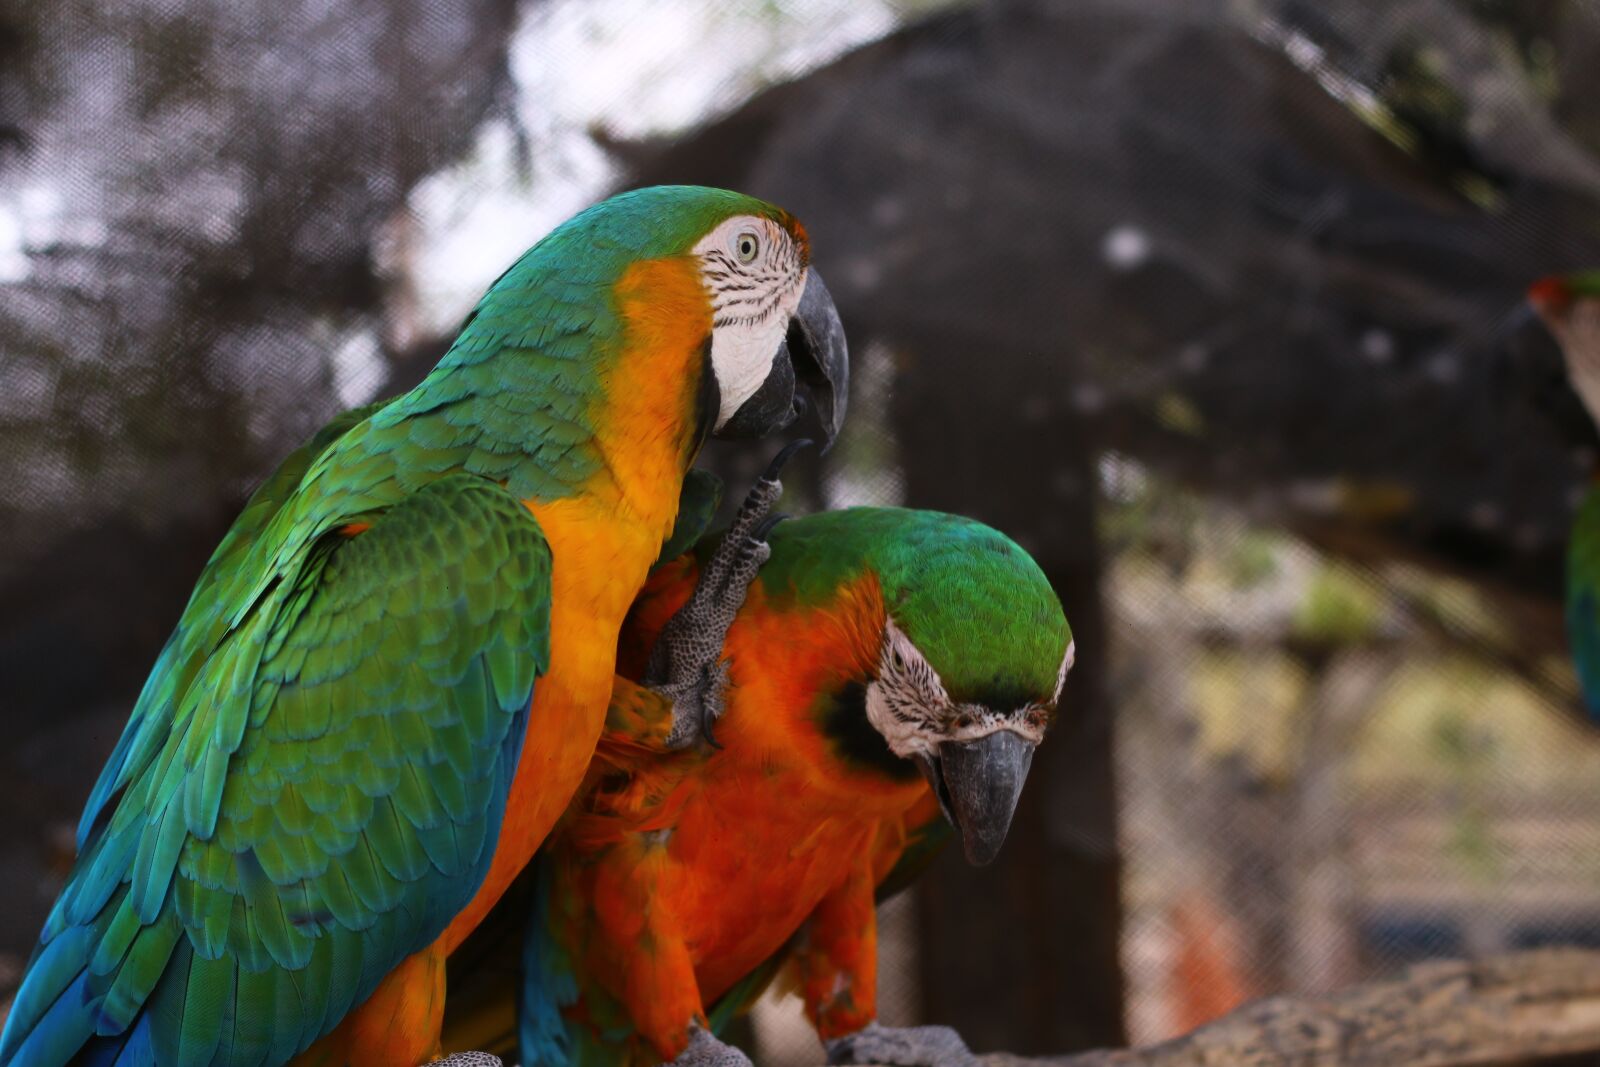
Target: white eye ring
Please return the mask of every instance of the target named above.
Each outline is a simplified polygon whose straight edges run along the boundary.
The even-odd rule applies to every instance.
[[[747,265],[754,262],[760,251],[760,242],[758,236],[752,231],[742,231],[734,237],[732,244],[732,250],[735,257],[740,264]]]

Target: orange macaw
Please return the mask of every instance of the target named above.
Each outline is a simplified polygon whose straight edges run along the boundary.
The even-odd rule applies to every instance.
[[[658,568],[636,602],[620,640],[618,681],[602,739],[583,788],[529,872],[530,912],[520,1019],[522,1062],[577,1067],[674,1062],[705,1066],[748,1062],[712,1035],[717,1025],[750,1003],[783,961],[793,963],[808,1013],[834,1062],[964,1064],[974,1062],[954,1032],[938,1026],[893,1031],[876,1024],[875,897],[904,883],[943,840],[945,820],[954,825],[972,863],[990,861],[1003,840],[1033,753],[1053,716],[1074,651],[1070,629],[1044,574],[1018,545],[978,522],[937,513],[898,509],[853,509],[782,522],[766,537],[771,551],[725,637],[729,685],[714,742],[673,749],[671,716],[657,695],[626,680],[648,678],[657,637],[710,572],[741,530]]]

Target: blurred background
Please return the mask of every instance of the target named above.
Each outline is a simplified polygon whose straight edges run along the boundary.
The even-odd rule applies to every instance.
[[[72,823],[201,565],[257,479],[335,411],[408,386],[430,368],[475,297],[523,248],[577,209],[625,185],[685,181],[734,187],[780,202],[803,219],[848,328],[855,364],[851,420],[839,448],[790,488],[805,507],[898,502],[968,513],[1012,533],[1052,575],[1078,636],[1079,661],[1000,862],[975,872],[953,854],[884,913],[883,1019],[955,1024],[977,1049],[1050,1052],[1167,1038],[1267,993],[1328,990],[1423,960],[1547,944],[1600,945],[1600,738],[1582,723],[1559,614],[1562,559],[1571,513],[1595,466],[1597,441],[1546,334],[1518,312],[1531,279],[1600,263],[1600,4],[1590,0],[288,0],[270,5],[204,0],[0,0],[0,717],[0,999],[7,998],[71,856]],[[758,1064],[814,1064],[819,1053],[792,998],[762,1005],[751,1037]]]

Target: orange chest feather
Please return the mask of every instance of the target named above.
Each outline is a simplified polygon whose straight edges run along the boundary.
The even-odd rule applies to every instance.
[[[890,866],[905,846],[904,818],[927,790],[919,781],[905,790],[907,795],[898,805],[875,804],[860,812],[837,810],[808,811],[802,782],[783,774],[716,783],[684,810],[666,843],[664,866],[658,878],[659,904],[670,911],[692,957],[703,996],[714,999],[783,945],[827,895],[845,883],[865,858],[888,854]]]
[[[552,552],[551,667],[536,683],[528,728],[489,873],[481,889],[444,935],[447,950],[453,950],[471,932],[533,855],[580,785],[605,719],[621,623],[675,519],[682,479],[696,445],[695,404],[711,317],[710,302],[691,259],[678,257],[636,263],[616,285],[617,306],[626,325],[624,349],[606,370],[605,401],[593,415],[594,441],[604,460],[599,471],[574,494],[554,501],[529,500]]]
[[[620,355],[603,372],[607,381],[605,410],[597,414],[595,441],[604,459],[604,469],[584,491],[628,515],[640,509],[656,512],[663,503],[674,513],[683,476],[699,443],[697,402],[706,368],[705,355],[711,332],[712,306],[693,257],[670,257],[638,262],[626,271],[615,288],[617,307],[626,325],[626,341]]]
[[[819,695],[845,677],[859,677],[882,624],[876,586],[863,586],[824,609],[775,609],[756,585],[726,644],[734,667],[728,710],[716,728],[723,750],[654,757],[635,767],[625,795],[609,794],[604,814],[593,804],[563,832],[568,846],[590,860],[579,867],[638,865],[648,856],[655,867],[652,905],[672,914],[674,928],[689,947],[703,995],[713,999],[787,940],[826,894],[842,884],[867,855],[880,877],[902,850],[908,817],[930,798],[925,784],[853,772],[839,762],[816,723]],[[659,626],[692,587],[692,573],[652,582],[652,592],[669,595],[643,599],[624,637],[624,648],[645,645],[637,631]],[[605,901],[595,901],[598,915],[610,914]]]

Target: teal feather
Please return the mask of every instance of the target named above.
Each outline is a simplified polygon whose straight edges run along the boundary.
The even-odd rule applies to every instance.
[[[551,889],[554,873],[553,864],[544,856],[536,856],[533,866],[533,899],[525,929],[522,950],[522,979],[518,1002],[518,1041],[523,1062],[548,1067],[574,1067],[573,1033],[562,1016],[562,1009],[574,1005],[580,997],[576,965],[558,938],[551,935],[555,921],[552,908]]]
[[[322,903],[328,908],[335,926],[347,930],[358,932],[370,926],[372,910],[358,899],[342,866],[336,862],[330,865],[329,871],[317,880],[317,890]]]
[[[355,848],[343,857],[338,866],[358,900],[369,915],[389,914],[397,904],[400,888],[397,882],[381,868],[369,839],[363,834]]]
[[[215,1053],[223,1035],[223,1021],[234,997],[235,971],[225,960],[208,960],[194,953],[189,960],[189,976],[183,1001],[172,1005],[164,1025],[159,1024],[154,1036],[160,1047],[174,1047],[174,1042],[179,1051],[177,1058],[179,1063],[207,1063]],[[158,1021],[168,1013],[157,1010]],[[171,1027],[177,1027],[176,1036],[172,1032]]]
[[[355,1001],[356,992],[363,986],[364,946],[365,940],[357,931],[336,927],[324,939],[330,964],[325,991],[326,1001],[321,1029],[324,1033],[343,1018]]]
[[[0,1052],[8,1057],[8,1062],[26,1067],[36,1064],[65,1064],[83,1045],[82,1033],[92,1032],[99,1004],[88,992],[88,974],[81,974],[53,999],[43,1013],[35,1019],[26,1031],[18,1030],[21,1035],[9,1049]],[[11,1024],[8,1016],[8,1032]]]
[[[95,950],[97,931],[90,926],[74,926],[44,945],[30,964],[29,979],[15,995],[9,1012],[8,1026],[13,1019],[20,1033],[34,1031],[41,1019],[74,982],[87,979],[85,967]]]
[[[99,942],[88,964],[89,973],[98,976],[104,976],[112,973],[120,966],[136,936],[144,926],[136,911],[128,902],[124,901],[123,905],[114,909],[111,921],[101,932]]]

